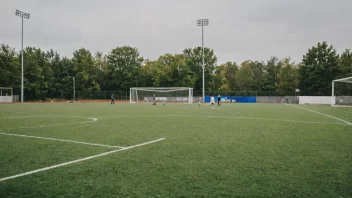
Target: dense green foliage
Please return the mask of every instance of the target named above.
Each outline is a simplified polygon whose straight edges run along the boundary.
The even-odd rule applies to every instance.
[[[342,121],[287,105],[257,104],[227,104],[214,110],[206,106],[169,104],[153,106],[146,104],[127,105],[121,102],[111,106],[106,103],[91,103],[59,104],[10,105],[1,105],[0,118],[0,132],[61,139],[108,145],[130,146],[162,138],[167,139],[155,143],[118,152],[81,162],[0,182],[0,194],[2,198],[9,197],[162,197],[320,197],[352,197],[352,138],[351,127]],[[5,135],[0,135],[0,178],[6,177],[106,152],[115,149],[97,146]],[[347,108],[333,108],[325,106],[307,106],[305,108],[334,116],[352,122],[351,110]],[[83,117],[94,117],[98,120],[92,123],[76,124],[88,120]]]
[[[116,91],[128,91],[130,87],[140,86],[171,87],[181,86],[188,87],[193,87],[195,94],[202,92],[202,47],[188,48],[179,54],[164,54],[156,60],[144,60],[137,49],[129,46],[122,46],[111,50],[106,56],[97,51],[94,56],[89,50],[82,48],[74,52],[72,58],[61,57],[57,52],[49,51],[45,52],[37,48],[27,47],[24,51],[25,100],[39,100],[47,98],[62,98],[67,93],[72,93],[72,77],[76,78],[76,92]],[[279,59],[273,56],[267,61],[247,60],[240,64],[233,62],[227,62],[218,66],[215,52],[211,49],[205,47],[205,83],[207,92],[226,92],[230,95],[246,94],[253,95],[293,95],[296,88],[300,88],[302,95],[329,95],[331,91],[331,80],[338,78],[352,76],[352,53],[349,49],[339,56],[334,48],[323,42],[314,46],[304,55],[301,63],[294,63],[289,58]],[[13,87],[16,94],[19,94],[21,71],[21,54],[9,46],[2,44],[0,50],[0,87]],[[339,84],[337,93],[342,93],[348,86]]]

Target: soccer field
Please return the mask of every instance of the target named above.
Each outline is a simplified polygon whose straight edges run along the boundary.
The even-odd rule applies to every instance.
[[[352,197],[352,109],[321,106],[273,104],[225,104],[212,110],[209,106],[171,104],[163,105],[117,103],[116,105],[96,103],[57,104],[26,104],[0,105],[0,197],[233,197]]]

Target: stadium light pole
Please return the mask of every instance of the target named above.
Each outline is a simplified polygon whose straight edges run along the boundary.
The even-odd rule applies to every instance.
[[[75,101],[75,77],[73,77],[73,101]]]
[[[209,24],[209,19],[198,19],[197,22],[197,26],[201,26],[202,28],[202,85],[203,89],[202,94],[203,102],[205,102],[205,84],[204,67],[204,26],[208,26]]]
[[[22,48],[21,57],[22,55],[21,59],[21,63],[22,61],[21,66],[21,101],[23,104],[24,94],[24,90],[23,92],[24,86],[24,68],[23,64],[24,60],[23,62],[24,57],[23,42],[23,21],[24,17],[26,19],[30,19],[30,14],[28,13],[23,12],[19,10],[16,10],[15,15],[21,17],[22,21],[22,31],[21,35],[22,39],[21,44]]]

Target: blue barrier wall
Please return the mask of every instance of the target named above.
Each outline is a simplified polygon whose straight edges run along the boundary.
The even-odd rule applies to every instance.
[[[228,100],[236,100],[237,103],[256,103],[256,96],[221,96],[221,101]],[[210,97],[212,96],[205,96],[205,102],[210,102]],[[217,98],[219,97],[215,96],[214,95],[215,101],[216,102],[217,102]]]

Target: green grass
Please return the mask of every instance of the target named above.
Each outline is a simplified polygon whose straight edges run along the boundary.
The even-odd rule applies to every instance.
[[[0,197],[227,197],[352,197],[352,126],[338,120],[290,106],[269,104],[226,104],[213,110],[207,106],[187,105],[160,105],[154,106],[147,104],[60,104],[0,105],[0,132],[52,138],[126,147],[166,137],[166,140],[77,163],[0,182]],[[6,177],[114,150],[113,148],[13,136],[0,135],[0,179]],[[299,106],[343,119],[352,123],[352,108],[333,108],[326,106],[304,106]],[[84,117],[97,118],[95,122],[79,124],[90,120]]]

